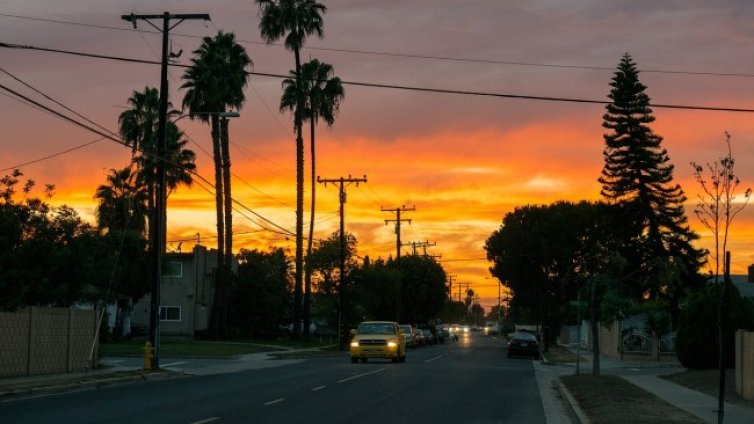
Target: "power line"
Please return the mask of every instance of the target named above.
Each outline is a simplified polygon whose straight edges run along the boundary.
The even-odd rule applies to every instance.
[[[608,105],[611,101],[550,96],[520,95],[516,94],[475,91],[421,87],[415,86],[375,83],[343,80],[341,84],[361,87],[390,89],[428,93],[472,96],[538,101]],[[73,55],[77,56],[104,59],[143,64],[158,64],[158,62],[138,59],[86,53],[5,43],[0,43],[0,47],[4,48],[34,50]],[[754,113],[754,109],[744,108],[690,105],[654,103],[649,106],[655,108],[701,111],[733,112]],[[289,77],[285,75],[252,71],[244,71],[249,75],[282,79]],[[190,65],[171,64],[170,66],[189,68]]]
[[[108,139],[124,146],[128,146],[126,143],[113,137],[115,133],[100,125],[92,121],[42,92],[4,70],[1,67],[0,70],[51,101],[70,111],[85,120],[111,134],[106,134],[79,122],[61,113],[47,107],[1,84],[0,87],[19,98],[27,102],[58,117],[102,136],[102,138],[98,140],[80,145],[63,152],[59,152],[48,157],[35,160],[31,163],[35,163],[62,155],[94,143],[103,139]],[[282,230],[287,235],[292,233],[288,230],[280,226],[247,207],[233,198],[232,201],[264,221]],[[214,189],[214,185],[208,180],[195,171],[189,171],[194,175],[208,184]],[[260,224],[255,222],[257,225],[270,231],[277,232],[269,229]],[[180,164],[170,163],[180,167]],[[165,162],[171,162],[163,158]]]
[[[72,152],[95,144],[106,139],[103,136],[102,138],[96,139],[89,142],[78,145],[68,149],[64,150],[32,160],[18,164],[13,166],[0,169],[0,172],[5,172],[11,170],[20,168],[38,163],[58,157]]]
[[[352,49],[325,47],[305,46],[304,49],[308,50],[365,55],[455,62],[514,66],[601,71],[615,71],[614,67],[560,64],[537,62],[512,61],[482,58],[465,58],[449,56],[419,54],[415,53],[390,52],[359,49]],[[155,31],[135,30],[128,28],[116,27],[34,17],[0,13],[0,16],[19,19],[92,28],[128,32],[138,32],[142,34],[160,34]],[[754,74],[739,72],[693,71],[666,69],[643,69],[641,73],[649,73],[681,75],[750,78],[754,78]],[[257,45],[264,45],[283,46],[283,44],[252,40],[238,40],[239,43]],[[202,38],[204,36],[188,34],[174,33],[173,36],[189,38]],[[213,27],[217,30],[213,22]]]
[[[10,72],[0,66],[0,71],[26,87],[30,89],[36,93],[42,96],[46,99],[54,103],[89,123],[103,130],[114,134],[113,132],[91,120],[57,100],[39,90]]]
[[[0,88],[34,105],[47,111],[68,122],[101,136],[105,139],[115,142],[120,145],[131,148],[129,145],[118,139],[95,128],[89,126],[37,102],[13,90],[0,83]],[[294,235],[291,231],[284,228],[249,208],[245,205],[235,199],[231,199],[233,203],[237,205],[262,220],[284,232],[279,234]],[[214,185],[208,180],[200,174],[195,171],[189,171],[193,175],[214,189]],[[162,158],[162,160],[175,166],[180,167],[182,166],[173,162],[166,158]],[[265,227],[259,226],[273,232],[278,232]],[[146,153],[152,156],[157,157],[154,154]]]

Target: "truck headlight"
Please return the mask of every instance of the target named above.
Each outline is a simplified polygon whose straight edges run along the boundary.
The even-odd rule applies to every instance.
[[[359,342],[357,341],[352,341],[350,344],[351,347],[359,347]]]
[[[388,341],[387,345],[389,348],[393,348],[397,347],[397,342],[395,341]]]

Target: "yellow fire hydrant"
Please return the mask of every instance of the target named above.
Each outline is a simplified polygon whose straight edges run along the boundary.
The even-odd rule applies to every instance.
[[[151,370],[153,367],[153,362],[154,350],[152,344],[148,341],[147,341],[144,348],[144,362],[143,366],[145,370]]]

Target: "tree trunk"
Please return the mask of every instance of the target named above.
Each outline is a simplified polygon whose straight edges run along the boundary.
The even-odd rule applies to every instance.
[[[294,50],[296,78],[297,82],[297,106],[294,115],[294,122],[296,133],[296,243],[295,266],[294,307],[294,324],[293,331],[295,337],[301,337],[302,299],[303,273],[303,216],[304,176],[304,148],[302,132],[302,116],[304,104],[303,94],[301,90],[302,84],[301,73],[300,54],[299,49],[296,45]]]
[[[592,370],[592,376],[600,376],[600,362],[599,323],[597,297],[597,283],[596,279],[592,279],[590,286],[590,300],[589,304],[590,310],[590,330],[592,334],[592,349],[593,353]]]
[[[223,199],[222,158],[220,144],[219,123],[219,119],[217,115],[211,115],[211,125],[213,149],[213,157],[215,172],[216,227],[217,231],[217,259],[215,273],[215,287],[212,310],[210,320],[210,327],[213,338],[221,338],[226,324],[223,319],[225,315],[226,301],[224,297],[225,293],[224,256],[224,226]]]
[[[719,380],[718,403],[718,423],[722,424],[724,420],[725,383],[726,373],[726,367],[725,330],[727,323],[727,302],[728,286],[730,279],[730,252],[725,251],[724,277],[722,283],[722,290],[720,290],[718,325],[718,331],[719,335],[718,339],[719,347]]]
[[[230,294],[232,286],[233,275],[232,270],[233,252],[232,207],[231,180],[231,165],[229,147],[228,118],[221,118],[221,143],[223,186],[225,240],[224,241],[224,269],[225,283],[223,297],[224,301],[230,300]],[[222,338],[227,338],[229,334],[229,316],[230,310],[226,307],[224,319],[225,325],[221,331],[224,337]]]
[[[311,298],[312,268],[310,262],[313,246],[313,236],[315,216],[316,194],[316,164],[315,141],[315,135],[316,119],[314,115],[314,105],[309,105],[312,109],[312,115],[310,118],[310,145],[311,167],[311,202],[310,213],[309,232],[306,255],[307,261],[305,268],[304,297],[303,313],[304,317],[303,322],[303,333],[305,338],[310,337],[311,311]]]

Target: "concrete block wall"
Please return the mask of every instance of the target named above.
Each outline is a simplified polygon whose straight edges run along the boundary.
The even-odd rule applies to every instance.
[[[69,338],[68,367],[70,371],[90,369],[94,366],[89,359],[91,354],[95,366],[98,356],[99,339],[94,346],[94,350],[92,353],[92,343],[98,328],[99,312],[88,310],[71,310]]]
[[[29,367],[29,322],[29,313],[16,313],[0,312],[0,377],[4,377],[22,375],[27,375]]]
[[[90,351],[96,332],[96,310],[76,310],[56,308],[31,307],[15,313],[0,313],[0,377],[70,372],[84,370],[96,363],[96,354],[93,361],[89,361]]]

